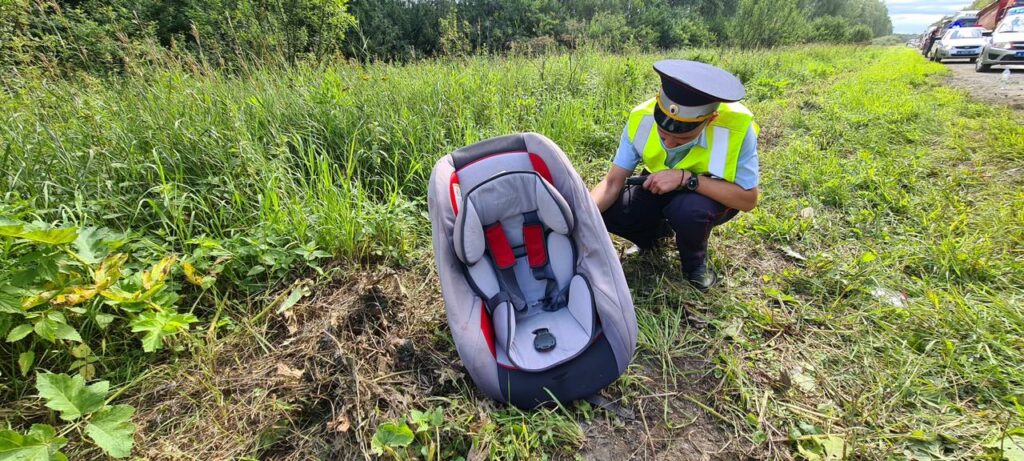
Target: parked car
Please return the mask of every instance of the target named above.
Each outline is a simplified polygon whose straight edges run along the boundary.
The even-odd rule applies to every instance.
[[[976,71],[981,72],[989,71],[993,65],[1014,64],[1024,64],[1024,15],[1014,15],[1006,16],[993,33],[991,37],[987,39],[979,58],[976,62]]]
[[[978,11],[974,10],[965,10],[959,12],[954,16],[950,27],[954,28],[961,27],[959,28],[975,27],[978,21]]]
[[[932,61],[941,62],[945,59],[970,59],[972,63],[977,59],[986,43],[984,35],[984,29],[980,28],[953,28],[946,31],[944,35],[933,45],[930,57]]]

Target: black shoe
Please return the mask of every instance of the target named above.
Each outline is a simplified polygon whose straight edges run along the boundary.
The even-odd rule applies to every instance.
[[[705,266],[690,273],[687,278],[688,281],[693,287],[702,292],[706,292],[719,283],[719,278],[712,268]]]

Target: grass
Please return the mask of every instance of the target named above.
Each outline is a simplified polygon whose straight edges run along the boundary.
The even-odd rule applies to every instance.
[[[200,74],[170,66],[120,80],[49,81],[25,76],[3,80],[0,129],[1,212],[21,218],[131,231],[140,254],[180,253],[197,260],[232,259],[211,290],[183,292],[182,305],[191,305],[202,321],[184,355],[134,355],[125,364],[106,360],[98,369],[138,411],[137,455],[176,458],[337,458],[368,454],[374,432],[385,422],[406,422],[412,409],[444,408],[445,424],[414,443],[437,446],[444,456],[483,454],[504,459],[598,455],[697,459],[697,451],[716,452],[722,460],[751,456],[779,459],[839,456],[860,459],[1001,459],[992,444],[1020,439],[1024,393],[1024,195],[1021,191],[1024,137],[1018,113],[969,101],[966,94],[941,85],[945,70],[902,48],[811,47],[768,51],[690,50],[664,56],[710,60],[738,74],[748,86],[748,102],[762,126],[763,199],[759,207],[716,231],[712,244],[713,263],[728,279],[723,289],[702,296],[682,284],[670,255],[624,260],[638,310],[640,336],[636,361],[607,394],[635,413],[631,420],[582,404],[535,413],[499,408],[479,396],[461,370],[446,330],[431,257],[424,196],[429,169],[437,157],[476,140],[516,131],[539,131],[558,141],[590,184],[604,172],[628,110],[655,89],[654,55],[617,56],[591,52],[538,58],[475,58],[408,65],[340,65],[259,70],[245,75]],[[47,417],[17,376],[14,346],[2,344],[4,395],[19,411],[0,413],[15,428]],[[275,309],[292,290],[307,294],[283,315]],[[63,362],[55,359],[41,365],[60,373]]]

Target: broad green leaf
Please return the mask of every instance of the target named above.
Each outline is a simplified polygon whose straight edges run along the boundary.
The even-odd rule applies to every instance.
[[[817,435],[800,441],[797,447],[799,454],[809,461],[839,461],[845,458],[845,441],[840,437],[832,435]]]
[[[427,432],[433,428],[442,426],[443,420],[443,408],[439,407],[435,409],[423,412],[413,409],[410,413],[410,419],[412,423],[416,425],[415,433]]]
[[[116,405],[105,407],[94,414],[85,429],[85,434],[110,456],[116,458],[123,458],[129,456],[133,445],[133,435],[136,429],[135,425],[130,422],[131,417],[134,412],[134,408],[128,405]]]
[[[423,432],[429,431],[431,429],[429,413],[413,409],[410,413],[410,420],[416,427],[415,431],[418,433]]]
[[[304,286],[295,286],[291,291],[285,300],[281,304],[276,311],[277,314],[280,314],[290,309],[306,294],[306,290]]]
[[[10,343],[18,341],[22,339],[28,335],[33,330],[32,325],[28,324],[22,324],[12,329],[7,335],[6,342]]]
[[[73,243],[77,254],[82,260],[90,264],[95,264],[101,261],[108,251],[105,238],[109,231],[103,228],[89,227],[81,230]]]
[[[98,326],[102,329],[106,329],[115,319],[115,315],[100,313],[95,313],[94,320]]]
[[[33,351],[27,351],[20,354],[18,359],[19,367],[20,371],[23,376],[27,376],[28,373],[31,369],[35,359],[35,355]]]
[[[376,432],[371,441],[371,452],[378,455],[383,454],[386,448],[405,447],[411,444],[414,438],[413,432],[406,423],[397,424],[388,422],[381,425]]]
[[[80,359],[88,357],[92,352],[90,347],[86,344],[82,343],[74,347],[70,350],[70,354],[74,357]]]
[[[994,454],[1001,456],[1001,458],[994,458],[1006,461],[1024,461],[1024,436],[1012,435],[983,444],[984,447]]]
[[[24,225],[26,224],[15,224],[13,225],[0,225],[0,236],[14,237],[34,241],[40,243],[55,245],[71,243],[77,239],[78,231],[76,227],[55,228],[51,228],[46,225],[38,224]]]
[[[37,321],[34,328],[37,335],[50,342],[55,342],[58,340],[68,340],[78,342],[82,342],[81,336],[74,328],[67,324],[64,315],[58,312],[51,312]]]
[[[141,314],[131,321],[132,332],[146,332],[142,339],[143,348],[145,352],[154,352],[162,347],[164,337],[181,332],[187,332],[190,324],[199,320],[191,314],[181,314],[170,312],[157,312],[149,311]]]
[[[42,373],[38,375],[36,387],[41,397],[47,400],[45,407],[61,412],[60,417],[66,421],[71,421],[92,413],[103,407],[109,388],[109,382],[103,381],[87,386],[83,377],[79,376],[72,377],[65,374]]]
[[[23,230],[25,226],[25,223],[17,221],[2,217],[0,217],[0,236],[16,236],[20,234]]]
[[[14,287],[7,285],[5,286],[0,286],[0,313],[19,314],[23,312],[21,308],[21,296],[17,294]]]
[[[877,254],[871,251],[868,251],[864,253],[860,259],[861,263],[869,263],[877,259]]]
[[[58,450],[67,444],[67,439],[56,436],[56,431],[52,426],[40,424],[34,424],[26,435],[10,430],[0,431],[0,461],[67,461],[66,456]]]
[[[439,427],[443,424],[444,420],[444,409],[441,407],[434,409],[430,414],[430,424],[434,427]]]

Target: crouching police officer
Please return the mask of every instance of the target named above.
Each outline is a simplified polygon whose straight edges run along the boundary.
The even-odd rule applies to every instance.
[[[728,221],[740,211],[751,211],[758,202],[759,163],[757,152],[758,128],[750,111],[738,101],[745,96],[745,89],[737,77],[717,67],[692,61],[667,60],[655,63],[654,70],[661,76],[661,87],[657,96],[633,109],[629,116],[618,150],[607,175],[591,192],[610,232],[630,240],[642,251],[653,249],[659,238],[670,235],[669,229],[674,231],[683,273],[692,285],[706,291],[717,283],[718,277],[706,262],[707,244],[712,228]],[[627,186],[626,181],[640,163],[644,165],[642,184]],[[642,179],[632,178],[629,183],[639,183]]]

